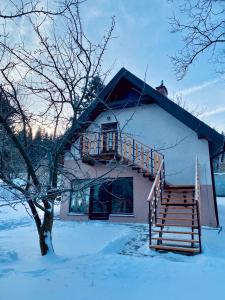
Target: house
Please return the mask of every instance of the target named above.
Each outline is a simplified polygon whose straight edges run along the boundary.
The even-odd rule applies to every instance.
[[[80,117],[80,127],[76,130],[65,152],[64,159],[64,168],[76,178],[71,182],[66,180],[65,185],[74,187],[74,192],[65,194],[61,206],[60,217],[65,220],[109,220],[115,222],[129,222],[148,223],[150,214],[156,213],[151,206],[153,202],[157,205],[156,200],[160,191],[161,202],[165,194],[168,203],[173,192],[175,199],[184,201],[183,209],[191,209],[195,215],[193,204],[188,200],[195,201],[198,196],[201,221],[201,225],[216,227],[219,225],[214,179],[213,160],[224,146],[223,136],[187,111],[169,99],[167,90],[163,83],[155,89],[124,68],[122,68],[107,85],[93,102]],[[168,212],[168,204],[163,214],[164,218],[160,218],[165,226],[165,215],[171,214],[175,217],[179,213],[179,204],[174,212]],[[192,237],[196,227],[192,218]],[[196,189],[199,185],[199,195],[196,194]],[[198,171],[196,175],[196,158]],[[184,217],[179,220],[186,221]],[[158,240],[162,236],[160,232]],[[191,214],[185,211],[186,215]]]

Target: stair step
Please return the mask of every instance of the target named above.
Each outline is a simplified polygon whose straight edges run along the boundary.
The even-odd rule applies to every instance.
[[[199,253],[200,251],[200,249],[198,248],[193,248],[179,247],[163,245],[154,245],[150,246],[151,249],[160,250],[171,251],[176,252],[180,252],[195,253]]]
[[[174,221],[172,220],[177,221],[197,221],[197,219],[185,218],[173,218],[161,217],[157,217],[157,219],[162,220],[170,220]]]
[[[158,227],[166,227],[164,226],[169,227],[190,227],[196,229],[198,229],[198,226],[196,225],[191,225],[177,224],[164,224],[156,223],[155,226]]]
[[[149,173],[145,173],[147,172],[143,173],[143,177],[148,178],[152,181],[154,180],[154,175],[152,175]]]
[[[184,190],[189,189],[187,190],[192,189],[193,190],[196,188],[192,185],[170,185],[172,186],[168,186],[164,189],[166,190],[183,189]]]
[[[181,207],[186,205],[179,206],[178,204],[178,206],[174,206],[174,208],[171,204],[171,206],[168,206],[165,208],[171,211],[172,210],[183,210],[187,211],[196,210],[196,206],[190,205],[192,206],[185,207]]]
[[[189,192],[191,193],[195,191],[195,188],[165,188],[164,191],[167,192],[174,193],[172,192],[176,193]]]
[[[160,237],[154,238],[153,236],[152,240],[163,241],[167,241],[180,242],[195,243],[199,243],[199,241],[197,240],[188,239],[184,239],[168,238]]]
[[[178,198],[176,199],[181,198],[193,199],[194,197],[194,193],[182,193],[184,194],[180,193],[167,193],[163,192],[162,197],[165,198]]]
[[[184,203],[176,202],[177,203],[173,202],[167,202],[169,203],[165,202],[161,202],[161,205],[174,206],[195,206],[196,205],[195,201],[194,203],[187,203],[189,202]]]
[[[169,191],[165,190],[162,192],[167,195],[175,195],[179,196],[184,195],[190,196],[194,194],[194,191],[187,191],[189,190],[184,191],[180,190],[172,191],[173,190]]]
[[[164,212],[161,211],[157,213],[165,215],[163,214],[171,214],[174,215],[172,214],[177,215],[195,215],[195,211],[194,213],[190,212],[172,212],[170,211]]]
[[[173,189],[164,189],[163,192],[164,193],[171,195],[174,194],[181,195],[182,193],[186,195],[193,194],[195,190],[188,189],[184,190],[180,189],[176,189],[172,190]]]
[[[143,172],[143,176],[146,177],[152,176],[151,175],[151,174],[147,172]]]
[[[180,198],[176,197],[162,197],[162,200],[168,200],[166,201],[176,200],[180,200],[184,201],[185,200],[189,200],[194,201],[195,200],[194,197],[190,198],[184,197]]]
[[[140,167],[139,167],[135,165],[133,167],[132,165],[132,170],[140,170],[142,168]]]
[[[198,232],[192,232],[188,231],[190,232],[184,231],[177,231],[163,230],[154,230],[151,232],[156,233],[161,233],[176,234],[187,234],[194,235],[198,235]]]

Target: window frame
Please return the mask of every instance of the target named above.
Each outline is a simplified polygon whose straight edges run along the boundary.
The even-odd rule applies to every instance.
[[[104,179],[103,182],[107,181],[111,182],[111,190],[108,191],[111,196],[110,198],[109,211],[109,217],[110,215],[115,216],[130,216],[134,215],[134,182],[133,177],[119,177],[113,178],[109,177]],[[118,180],[125,180],[123,179],[127,179],[131,180],[132,186],[132,211],[130,212],[114,212],[112,211],[113,207],[113,197],[114,199],[113,192],[113,182]],[[89,189],[89,193],[88,208],[86,212],[76,212],[71,210],[71,205],[73,198],[73,193],[77,193],[71,191],[70,193],[69,206],[68,213],[72,215],[88,215],[91,213],[90,210],[91,206],[93,205],[92,202],[93,201],[92,196],[92,187],[96,184],[88,184],[88,181],[92,181],[89,179],[82,178],[78,178],[71,181],[71,189],[73,186],[74,182],[79,181],[86,181],[87,183],[87,188]]]
[[[70,191],[72,192],[70,192],[69,207],[68,212],[69,214],[78,215],[87,215],[89,214],[90,200],[90,191],[91,185],[88,185],[87,188],[89,188],[89,199],[87,212],[76,212],[71,210],[71,204],[73,199],[72,198],[74,193],[76,193],[79,191],[75,192]],[[82,178],[78,178],[71,181],[71,188],[73,188],[73,186],[74,182],[79,181],[88,181],[86,182],[90,181],[90,179]]]
[[[111,210],[110,215],[117,216],[121,215],[128,216],[134,215],[134,184],[133,177],[129,177],[125,176],[127,177],[123,176],[125,177],[120,177],[114,178],[115,181],[118,180],[128,179],[131,180],[132,186],[132,211],[130,212],[114,212],[112,211],[113,203],[113,188],[112,186],[112,191],[111,206]]]

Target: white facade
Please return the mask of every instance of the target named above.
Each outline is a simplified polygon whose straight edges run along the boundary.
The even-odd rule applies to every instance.
[[[212,183],[210,167],[210,162],[208,144],[207,140],[198,138],[197,134],[188,127],[160,107],[156,104],[149,104],[136,107],[111,110],[101,113],[86,131],[99,131],[101,127],[101,124],[114,122],[118,122],[119,130],[132,136],[139,141],[161,152],[165,155],[165,162],[166,180],[168,183],[186,185],[194,184],[195,168],[195,160],[197,155],[199,161],[201,174],[201,185],[211,185]]]
[[[140,142],[163,153],[165,157],[165,166],[166,180],[167,184],[176,185],[195,185],[195,167],[196,155],[198,158],[200,169],[201,200],[200,204],[201,216],[201,221],[203,225],[212,226],[217,226],[213,193],[213,186],[212,182],[208,141],[204,139],[199,139],[195,131],[192,130],[156,104],[147,104],[139,106],[121,109],[109,110],[101,113],[86,130],[87,133],[100,132],[102,124],[117,122],[119,132],[130,135],[135,139]],[[133,171],[129,168],[129,176],[134,178],[134,209],[133,222],[147,222],[147,210],[146,201],[151,185],[150,181],[139,174],[134,175]],[[95,177],[102,175],[107,165],[88,166],[81,162],[81,168],[77,167],[73,160],[74,155],[80,157],[80,139],[71,147],[72,157],[68,152],[65,157],[65,167],[70,169],[79,178]],[[61,217],[65,219],[79,219],[80,221],[81,216],[74,216],[68,215],[69,206],[67,201],[61,208]],[[88,219],[87,214],[81,219]]]

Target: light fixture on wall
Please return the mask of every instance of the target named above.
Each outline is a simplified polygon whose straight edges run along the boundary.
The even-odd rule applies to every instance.
[[[110,121],[111,120],[111,116],[108,115],[107,117],[107,121]]]

